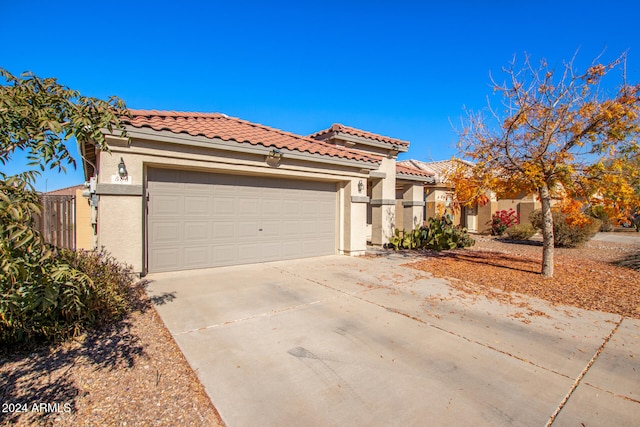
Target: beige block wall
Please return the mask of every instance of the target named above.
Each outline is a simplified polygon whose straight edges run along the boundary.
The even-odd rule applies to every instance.
[[[83,190],[76,190],[75,198],[76,196],[76,249],[90,250],[93,249],[93,229],[91,223],[91,209],[88,198],[82,196]]]

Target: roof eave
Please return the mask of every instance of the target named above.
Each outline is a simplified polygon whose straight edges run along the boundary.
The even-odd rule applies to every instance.
[[[150,128],[137,128],[127,124],[127,133],[129,137],[134,138],[191,146],[203,147],[231,152],[235,152],[251,154],[264,155],[268,154],[268,150],[275,147],[261,144],[254,144],[247,142],[228,141],[218,138],[210,138],[203,136],[195,136],[182,133],[178,134],[168,130],[157,131]],[[361,169],[374,170],[379,167],[380,161],[371,161],[351,159],[322,154],[305,152],[283,148],[278,148],[283,154],[285,159],[288,158],[312,162],[351,167]]]
[[[340,131],[332,130],[323,134],[315,134],[308,136],[311,138],[322,141],[335,140],[340,140],[352,144],[359,144],[389,150],[391,151],[404,152],[408,151],[408,142],[406,145],[400,142],[396,144],[390,141],[383,141],[354,135]]]
[[[409,181],[419,182],[427,184],[434,184],[435,182],[434,178],[432,177],[421,176],[401,173],[396,173],[396,179],[398,180]]]

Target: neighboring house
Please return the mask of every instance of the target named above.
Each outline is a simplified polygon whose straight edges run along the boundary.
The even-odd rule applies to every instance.
[[[47,242],[59,247],[74,249],[84,249],[88,250],[93,247],[92,240],[93,232],[91,222],[91,212],[88,200],[82,196],[85,186],[81,184],[40,194],[42,212],[37,221],[37,226]]]
[[[132,110],[126,126],[129,138],[106,135],[110,152],[99,151],[90,141],[83,141],[82,150],[86,178],[91,180],[92,205],[97,214],[95,247],[104,247],[119,260],[129,264],[139,273],[173,271],[335,254],[360,255],[365,254],[367,241],[380,245],[387,242],[400,215],[406,223],[418,221],[423,217],[423,184],[432,181],[432,173],[409,167],[396,167],[396,154],[408,150],[409,142],[337,125],[309,136],[303,136],[219,114]],[[402,187],[401,210],[396,210],[396,186]]]
[[[492,216],[496,211],[513,209],[519,214],[521,223],[529,223],[529,213],[541,207],[534,195],[515,194],[508,198],[497,199],[493,194],[489,196],[489,202],[484,205],[476,205],[469,207],[463,207],[458,210],[452,209],[452,204],[453,189],[447,178],[460,165],[472,167],[473,163],[463,160],[457,159],[431,162],[424,162],[416,160],[407,160],[398,162],[399,166],[409,167],[432,173],[434,177],[434,182],[425,186],[425,208],[424,215],[425,219],[444,212],[450,213],[454,218],[454,223],[468,228],[470,232],[485,233],[490,232]]]

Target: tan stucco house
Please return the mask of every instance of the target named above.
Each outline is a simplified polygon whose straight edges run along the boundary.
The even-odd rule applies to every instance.
[[[454,223],[466,227],[470,232],[481,233],[490,233],[492,216],[498,210],[507,210],[512,209],[519,214],[521,223],[529,223],[529,214],[535,209],[540,209],[540,203],[533,194],[515,194],[508,197],[497,198],[495,194],[488,194],[489,202],[483,205],[476,205],[455,210],[451,208],[453,189],[447,177],[461,165],[471,167],[473,163],[459,159],[427,162],[415,160],[398,161],[398,165],[428,172],[433,174],[433,181],[425,185],[425,219],[445,212],[453,215]]]
[[[83,144],[85,174],[90,183],[90,200],[95,220],[93,248],[104,247],[120,261],[129,263],[137,273],[173,271],[336,254],[363,255],[368,241],[380,245],[387,242],[400,215],[406,223],[420,220],[424,214],[423,185],[432,181],[432,173],[396,164],[397,154],[408,150],[409,142],[335,124],[328,129],[307,136],[303,136],[220,114],[133,110],[126,124],[129,139],[107,135],[110,152],[99,151],[89,140]],[[396,188],[402,188],[401,208],[396,211]]]

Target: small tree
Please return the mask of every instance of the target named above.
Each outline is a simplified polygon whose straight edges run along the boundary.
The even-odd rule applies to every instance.
[[[93,279],[86,271],[86,262],[90,257],[64,252],[57,255],[51,246],[45,244],[35,226],[35,215],[40,212],[39,199],[32,186],[36,176],[47,167],[64,172],[66,165],[77,165],[66,145],[73,138],[79,141],[91,140],[102,150],[108,150],[103,130],[120,130],[124,136],[124,126],[120,119],[128,113],[124,103],[115,97],[107,101],[81,96],[78,92],[60,85],[52,78],[39,78],[30,73],[17,77],[0,68],[0,74],[6,82],[0,85],[0,163],[7,164],[18,149],[26,152],[30,167],[38,168],[26,170],[11,177],[0,171],[0,342],[28,342],[41,338],[54,340],[78,333],[81,327],[106,319],[122,310],[123,281],[118,281],[126,272],[112,268],[98,255],[89,267],[111,272],[105,284],[104,276]]]
[[[481,113],[468,112],[460,132],[459,148],[462,156],[476,162],[470,178],[466,180],[475,190],[464,194],[484,195],[484,190],[491,190],[499,195],[516,190],[537,194],[542,204],[543,259],[542,275],[553,276],[553,218],[551,212],[551,200],[556,193],[575,194],[580,189],[578,185],[589,166],[600,164],[617,154],[622,156],[638,151],[637,139],[640,85],[630,85],[623,79],[615,94],[607,98],[602,91],[603,78],[615,69],[625,68],[625,55],[605,65],[595,62],[583,72],[576,72],[573,59],[563,65],[558,72],[543,60],[536,66],[527,55],[520,67],[515,58],[508,68],[503,69],[507,78],[502,84],[492,79],[494,90],[502,95],[503,107],[499,110],[488,106],[491,120]],[[598,180],[608,175],[605,170]],[[457,179],[456,183],[464,183],[465,179]]]

